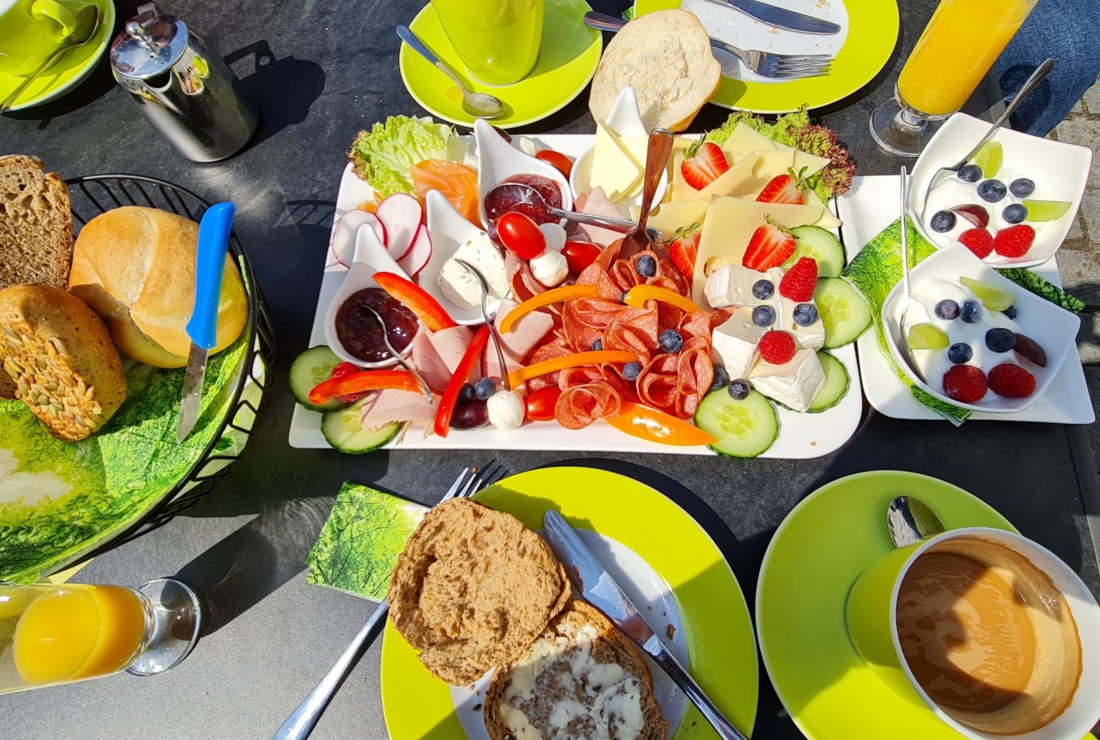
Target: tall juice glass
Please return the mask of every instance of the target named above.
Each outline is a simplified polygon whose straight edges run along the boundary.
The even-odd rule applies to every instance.
[[[942,0],[937,8],[902,70],[895,87],[895,97],[877,107],[870,118],[871,133],[880,147],[895,154],[917,157],[935,130],[936,124],[960,109],[976,88],[1038,0]]]
[[[508,85],[520,81],[534,68],[538,56],[544,22],[545,0],[431,0],[431,4],[447,36],[469,73],[479,81],[491,85]]]

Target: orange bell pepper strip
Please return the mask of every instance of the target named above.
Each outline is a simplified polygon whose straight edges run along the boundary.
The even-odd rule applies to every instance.
[[[337,378],[331,378],[315,386],[309,393],[309,400],[318,405],[326,403],[334,397],[382,389],[398,389],[419,392],[420,390],[415,378],[405,370],[365,370]]]
[[[645,301],[650,300],[655,300],[670,304],[688,313],[703,310],[689,299],[669,289],[651,285],[637,285],[629,290],[623,297],[623,303],[633,307],[642,308]]]
[[[627,401],[623,401],[620,415],[605,419],[610,425],[623,432],[655,443],[682,446],[709,445],[718,441],[714,436],[686,421],[650,407]]]
[[[416,284],[396,274],[387,272],[377,272],[372,276],[379,286],[392,297],[410,309],[429,330],[436,331],[457,326],[456,322],[451,318],[437,300]]]
[[[579,366],[609,363],[628,363],[638,359],[634,353],[620,350],[600,350],[594,351],[581,352],[554,358],[516,369],[510,372],[508,378],[512,388],[532,378],[561,370]]]
[[[535,310],[558,302],[596,296],[596,285],[573,285],[554,288],[533,297],[519,304],[501,320],[500,329],[502,333],[509,333],[517,322],[525,315]]]
[[[434,428],[436,433],[442,437],[446,437],[449,431],[449,424],[462,388],[477,362],[479,361],[488,344],[490,328],[486,325],[482,325],[467,348],[454,373],[445,387],[436,416]]]

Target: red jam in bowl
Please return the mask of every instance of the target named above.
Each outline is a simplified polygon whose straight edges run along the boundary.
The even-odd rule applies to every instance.
[[[493,224],[503,214],[510,211],[517,211],[528,216],[538,224],[556,223],[560,220],[551,214],[544,206],[531,203],[529,199],[521,197],[517,198],[506,192],[495,191],[486,196],[484,205],[488,220]],[[547,204],[555,208],[561,208],[563,201],[559,184],[548,178],[531,174],[519,174],[506,179],[500,184],[516,182],[527,185],[538,191]],[[521,194],[527,191],[517,188]]]
[[[337,336],[346,351],[354,357],[364,362],[375,363],[390,359],[391,355],[386,347],[378,321],[366,307],[373,308],[381,317],[387,328],[387,336],[394,350],[401,353],[409,346],[418,330],[418,320],[413,312],[380,288],[367,288],[350,295],[339,308],[335,318]]]

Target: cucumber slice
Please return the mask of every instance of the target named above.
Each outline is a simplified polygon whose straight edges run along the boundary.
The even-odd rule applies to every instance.
[[[289,382],[292,393],[297,403],[311,410],[323,412],[335,411],[348,406],[335,398],[320,406],[309,401],[309,393],[316,385],[330,378],[333,368],[342,361],[327,346],[321,345],[306,350],[297,356],[291,364],[289,372]]]
[[[850,343],[856,339],[871,325],[872,315],[870,307],[858,291],[841,278],[825,278],[818,281],[815,291],[814,299],[825,329],[824,348],[830,349],[840,347]]]
[[[763,395],[753,389],[744,400],[739,401],[732,398],[725,388],[708,393],[700,404],[694,418],[695,425],[714,436],[719,440],[709,448],[723,456],[737,458],[753,458],[768,450],[778,436],[779,424],[775,409]]]
[[[813,399],[807,413],[818,413],[833,407],[846,395],[850,384],[850,379],[846,369],[842,362],[829,353],[823,351],[818,353],[818,358],[825,374],[825,383]]]
[[[813,258],[817,263],[819,277],[835,278],[840,276],[846,262],[844,248],[838,239],[829,231],[817,226],[802,226],[790,229],[795,241],[795,250],[790,258],[781,267],[788,269],[803,256]]]
[[[381,447],[394,438],[401,426],[401,422],[389,422],[373,429],[363,429],[361,421],[362,400],[343,409],[323,414],[321,429],[327,442],[338,451],[349,454],[363,454]]]

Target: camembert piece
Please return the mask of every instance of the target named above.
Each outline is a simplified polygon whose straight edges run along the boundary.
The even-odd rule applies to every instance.
[[[795,307],[800,304],[785,297],[781,297],[777,312],[776,329],[785,330],[794,336],[800,347],[810,349],[821,349],[824,343],[825,333],[823,322],[819,315],[816,320],[807,326],[802,326],[794,321]],[[808,301],[809,305],[815,305],[812,301]]]
[[[504,259],[497,248],[483,231],[458,248],[453,255],[443,266],[439,275],[439,285],[444,296],[457,307],[464,309],[473,309],[479,307],[481,302],[481,287],[477,278],[455,260],[460,259],[470,264],[484,275],[489,285],[488,303],[493,304],[508,294],[508,283]]]
[[[722,364],[731,379],[746,378],[759,359],[758,343],[768,328],[759,327],[754,324],[751,317],[751,310],[737,310],[727,321],[712,330],[712,348],[719,356]]]
[[[779,268],[772,268],[765,272],[758,271],[738,265],[724,265],[713,272],[707,277],[704,289],[704,296],[709,307],[716,308],[731,306],[753,306],[766,303],[773,306],[778,313],[779,305],[773,298],[778,295],[778,287],[784,271]],[[762,279],[771,282],[771,298],[766,299],[757,298],[753,293],[753,286]]]
[[[774,400],[797,412],[805,412],[825,383],[825,374],[815,351],[811,349],[799,349],[791,360],[781,365],[774,365],[760,359],[749,374],[753,387],[765,396]]]

